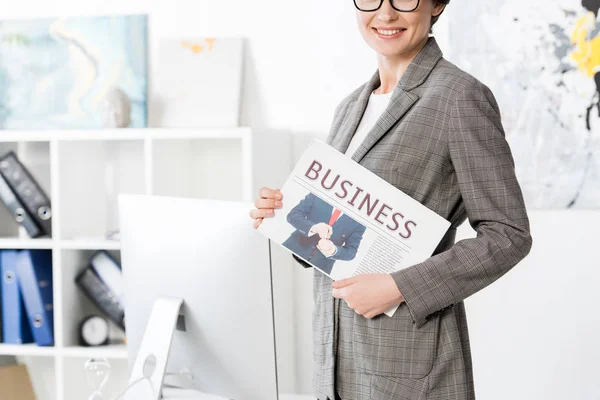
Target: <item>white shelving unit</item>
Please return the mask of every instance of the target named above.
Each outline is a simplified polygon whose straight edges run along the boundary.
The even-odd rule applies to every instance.
[[[47,249],[53,252],[54,327],[55,347],[40,347],[34,344],[18,345],[0,344],[0,356],[17,356],[20,361],[28,364],[38,399],[77,400],[88,397],[90,391],[85,382],[83,363],[91,357],[107,357],[112,365],[111,377],[105,393],[108,399],[114,397],[126,386],[128,371],[127,351],[123,335],[114,325],[110,332],[117,344],[102,347],[88,348],[78,346],[78,325],[85,315],[101,312],[75,287],[74,278],[84,268],[94,251],[104,249],[119,258],[119,242],[106,239],[106,233],[118,229],[117,198],[119,193],[126,193],[250,201],[252,172],[252,137],[250,128],[235,128],[167,129],[163,128],[56,131],[0,131],[0,155],[13,149],[52,199],[52,238],[30,239],[4,208],[0,206],[0,249]]]

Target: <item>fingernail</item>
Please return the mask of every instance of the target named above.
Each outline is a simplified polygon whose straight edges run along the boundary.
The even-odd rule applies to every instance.
[[[275,194],[275,197],[278,199],[282,199],[282,194],[278,192],[278,193]]]
[[[274,203],[276,207],[280,207],[282,206],[282,202],[281,201],[277,201]]]
[[[269,215],[270,215],[274,214],[274,210],[272,209],[267,209],[266,213]]]

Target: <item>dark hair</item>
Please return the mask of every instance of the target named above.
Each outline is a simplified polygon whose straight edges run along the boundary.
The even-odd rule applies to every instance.
[[[431,22],[430,33],[432,33],[432,28],[438,20],[442,13],[444,12],[445,8],[444,6],[444,8],[440,14],[436,16],[431,18]],[[443,4],[447,6],[450,2],[450,0],[433,0],[434,3]]]

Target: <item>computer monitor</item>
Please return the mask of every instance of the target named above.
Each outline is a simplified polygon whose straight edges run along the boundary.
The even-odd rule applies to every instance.
[[[175,330],[166,371],[174,373],[187,369],[193,374],[193,389],[231,399],[258,400],[277,400],[277,382],[272,288],[269,241],[253,229],[248,214],[253,205],[249,203],[124,194],[119,196],[119,214],[121,245],[121,258],[125,289],[125,320],[130,372],[136,357],[154,301],[161,296],[183,297],[182,313],[186,331]]]

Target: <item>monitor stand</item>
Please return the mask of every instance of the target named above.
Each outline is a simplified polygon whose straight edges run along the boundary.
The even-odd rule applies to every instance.
[[[140,344],[139,350],[134,363],[129,381],[130,391],[126,391],[125,400],[133,400],[139,398],[139,393],[135,394],[136,382],[149,379],[152,389],[152,394],[145,392],[143,396],[149,400],[174,400],[185,399],[208,400],[228,400],[222,397],[207,394],[194,390],[164,387],[164,379],[173,337],[176,327],[183,299],[174,297],[162,296],[155,301]]]

